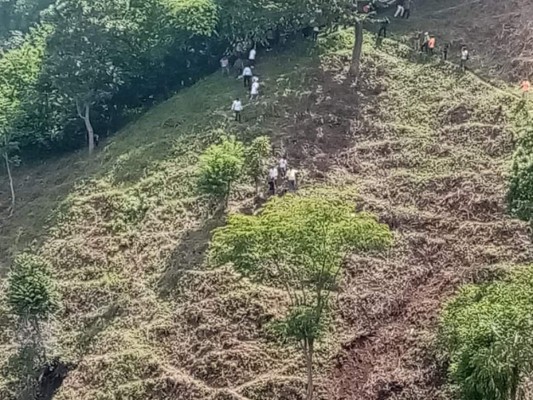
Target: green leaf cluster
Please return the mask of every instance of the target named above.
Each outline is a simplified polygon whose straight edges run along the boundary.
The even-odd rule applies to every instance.
[[[513,158],[511,173],[509,179],[509,188],[507,197],[510,210],[516,216],[526,221],[531,221],[533,216],[533,125],[529,124],[522,128],[519,133],[519,142]]]
[[[13,313],[21,318],[39,320],[45,319],[58,310],[59,306],[59,299],[57,290],[50,274],[50,268],[49,264],[38,256],[26,253],[17,256],[14,261],[7,280],[8,284],[7,291],[7,301]]]
[[[221,143],[212,145],[200,156],[198,184],[200,191],[218,198],[228,198],[231,189],[231,185],[241,174],[245,161],[245,152],[244,145],[233,137],[223,137]]]
[[[166,2],[179,27],[195,35],[211,36],[215,30],[218,22],[218,8],[213,0],[166,0]]]
[[[508,280],[481,285],[470,285],[462,288],[459,294],[447,304],[444,310],[440,327],[439,340],[450,361],[449,372],[451,379],[459,387],[463,400],[516,400],[523,399],[522,385],[526,377],[532,372],[533,362],[533,280],[533,268],[527,267],[513,273]]]

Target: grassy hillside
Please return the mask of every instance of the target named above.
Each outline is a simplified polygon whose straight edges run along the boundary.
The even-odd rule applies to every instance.
[[[506,218],[504,203],[505,179],[512,150],[512,112],[517,98],[480,81],[476,76],[460,74],[453,66],[416,60],[407,48],[387,40],[379,51],[365,42],[362,81],[357,91],[347,73],[352,34],[343,32],[321,40],[321,52],[304,45],[288,52],[262,57],[258,70],[265,85],[262,101],[245,109],[242,124],[233,123],[229,110],[233,96],[244,95],[240,81],[213,75],[150,111],[102,146],[94,158],[79,154],[18,171],[19,208],[13,218],[3,221],[1,249],[7,264],[10,251],[30,244],[52,263],[62,291],[64,308],[52,329],[61,357],[77,363],[54,399],[207,399],[218,400],[301,399],[304,394],[304,367],[299,353],[294,347],[270,340],[264,326],[283,311],[286,300],[284,293],[240,278],[228,267],[213,269],[205,267],[205,254],[211,230],[224,222],[195,191],[194,179],[198,154],[224,131],[247,141],[261,134],[271,135],[277,151],[285,150],[302,172],[304,187],[348,193],[358,208],[374,212],[395,231],[396,246],[385,256],[353,256],[348,260],[338,301],[334,328],[318,350],[318,398],[413,399],[445,398],[440,386],[442,379],[431,349],[437,313],[443,301],[462,283],[481,280],[494,273],[495,266],[512,266],[532,261],[525,224]],[[253,186],[241,181],[228,207],[233,211],[254,212]],[[0,357],[6,359],[12,351],[7,324]]]

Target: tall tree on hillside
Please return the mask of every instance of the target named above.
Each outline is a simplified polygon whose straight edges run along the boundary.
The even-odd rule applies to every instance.
[[[343,200],[316,195],[305,197],[288,195],[270,200],[259,216],[231,215],[225,227],[215,230],[210,251],[211,261],[216,265],[232,263],[239,272],[255,280],[285,288],[289,299],[289,306],[286,316],[275,324],[276,331],[299,344],[304,354],[307,371],[307,400],[313,399],[313,368],[315,344],[326,327],[326,317],[333,292],[337,290],[343,259],[348,252],[355,250],[363,251],[382,248],[391,242],[389,227],[379,224],[371,215],[354,213],[353,205]]]
[[[48,42],[48,53],[45,72],[47,76],[56,88],[69,98],[78,115],[83,121],[86,129],[89,152],[92,153],[94,146],[94,130],[91,121],[91,109],[97,104],[110,98],[124,82],[118,60],[124,57],[125,48],[116,38],[113,31],[112,20],[114,16],[106,6],[110,2],[91,2],[84,0],[67,0],[58,3],[52,20],[55,26],[55,30]]]
[[[16,198],[11,167],[14,161],[13,155],[19,147],[15,136],[16,130],[16,124],[21,115],[20,105],[25,96],[31,89],[37,80],[42,61],[44,49],[44,41],[47,34],[47,27],[38,30],[32,31],[20,47],[5,53],[0,60],[0,152],[8,177],[11,196],[11,213],[15,211]]]

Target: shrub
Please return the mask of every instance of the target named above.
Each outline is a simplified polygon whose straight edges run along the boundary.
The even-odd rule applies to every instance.
[[[531,334],[533,327],[533,269],[530,267],[513,274],[509,280],[477,286],[472,285],[462,288],[458,296],[447,304],[443,313],[439,335],[440,342],[450,361],[449,372],[451,380],[457,384],[464,400],[517,400],[523,398],[522,388],[523,380],[533,369],[533,338]]]
[[[242,171],[245,159],[244,145],[233,138],[228,138],[224,137],[221,143],[212,145],[200,156],[199,178],[198,184],[201,191],[217,198],[227,199],[230,193],[231,185],[239,176]]]
[[[31,319],[38,321],[46,318],[57,310],[59,305],[57,292],[54,284],[49,272],[49,267],[48,263],[39,257],[31,254],[23,253],[15,258],[12,269],[8,277],[7,302],[14,314],[22,318]]]
[[[509,182],[508,201],[510,210],[512,214],[524,220],[529,221],[532,219],[533,207],[533,126],[529,126],[520,133],[520,139],[513,160],[512,168]]]

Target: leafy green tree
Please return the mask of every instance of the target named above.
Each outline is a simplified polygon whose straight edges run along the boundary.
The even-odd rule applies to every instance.
[[[201,191],[217,198],[222,199],[227,203],[231,190],[232,183],[238,178],[242,171],[245,160],[245,154],[244,145],[233,137],[228,138],[224,137],[221,143],[212,145],[200,156],[198,185]]]
[[[260,192],[261,179],[266,175],[268,168],[268,160],[272,152],[272,148],[270,138],[266,136],[261,136],[254,139],[250,145],[246,149],[246,169],[249,175],[255,183],[256,194]]]
[[[206,36],[211,36],[216,28],[218,20],[218,6],[211,0],[165,0],[165,2],[169,8],[178,26],[189,32],[193,35]]]
[[[19,351],[11,357],[9,367],[4,373],[10,380],[10,386],[17,398],[28,399],[34,399],[36,394],[38,373],[40,368],[46,360],[46,348],[42,334],[42,323],[59,309],[59,296],[55,285],[50,273],[50,266],[46,261],[35,255],[24,253],[15,258],[7,279],[6,300],[12,315],[18,319],[18,331]]]
[[[210,259],[214,265],[232,263],[239,272],[253,279],[285,288],[291,303],[286,317],[275,325],[284,336],[297,342],[305,355],[308,379],[307,398],[313,399],[313,360],[315,343],[326,327],[325,319],[330,303],[331,295],[337,288],[343,258],[351,251],[366,251],[383,248],[391,242],[391,233],[387,227],[378,223],[371,215],[355,213],[353,205],[334,196],[322,196],[317,194],[307,197],[290,195],[270,200],[259,215],[230,215],[226,226],[215,230],[210,250]]]
[[[533,370],[533,338],[531,334],[533,327],[533,270],[529,267],[517,271],[506,281],[480,285],[470,285],[462,288],[458,296],[447,304],[443,313],[440,331],[440,341],[450,360],[449,373],[454,383],[458,385],[464,400],[526,400],[522,385]]]
[[[48,29],[44,27],[39,30],[32,31],[20,47],[5,53],[0,60],[0,150],[8,177],[11,195],[11,214],[15,210],[16,198],[13,179],[11,171],[11,166],[15,160],[12,155],[18,150],[18,145],[16,124],[21,117],[21,103],[27,94],[32,92],[32,89],[37,81],[41,66],[44,50],[44,42]]]

